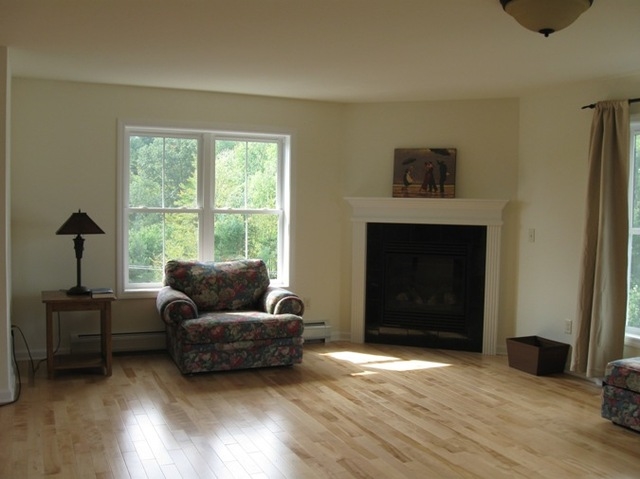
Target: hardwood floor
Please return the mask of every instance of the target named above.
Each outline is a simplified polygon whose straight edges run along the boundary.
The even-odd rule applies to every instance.
[[[53,380],[46,379],[46,364],[41,366],[33,379],[24,384],[19,402],[0,408],[0,477],[120,478],[137,477],[164,478],[416,478],[628,478],[640,476],[640,434],[615,426],[600,417],[600,387],[567,375],[536,377],[508,367],[506,357],[402,347],[332,343],[305,345],[304,363],[293,367],[182,376],[166,354],[114,356],[112,378],[80,372],[66,373]]]

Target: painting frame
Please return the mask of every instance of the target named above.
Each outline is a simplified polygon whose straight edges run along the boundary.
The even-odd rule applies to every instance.
[[[393,198],[455,198],[457,148],[395,148],[394,153],[394,161],[392,194]]]

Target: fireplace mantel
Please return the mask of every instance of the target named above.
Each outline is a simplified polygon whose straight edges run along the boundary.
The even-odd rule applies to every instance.
[[[487,226],[484,321],[483,338],[483,354],[496,355],[499,289],[500,245],[503,210],[508,200],[481,199],[401,198],[369,198],[347,197],[346,200],[351,208],[352,234],[352,292],[351,315],[351,341],[358,343],[364,343],[364,329],[366,258],[366,223],[402,223],[425,224],[467,225]]]
[[[352,221],[399,223],[434,224],[479,225],[502,225],[502,211],[507,202],[506,200],[482,199],[452,199],[432,198],[428,199],[414,198],[362,198],[350,197],[346,199],[352,209]]]

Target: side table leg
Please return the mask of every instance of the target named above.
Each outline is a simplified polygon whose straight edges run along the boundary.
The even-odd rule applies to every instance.
[[[46,304],[46,338],[47,360],[47,366],[48,378],[51,379],[54,377],[54,365],[53,342],[53,308],[51,304]]]
[[[112,375],[112,347],[111,324],[111,303],[106,301],[101,311],[101,339],[102,353],[105,369],[105,373],[108,377]]]

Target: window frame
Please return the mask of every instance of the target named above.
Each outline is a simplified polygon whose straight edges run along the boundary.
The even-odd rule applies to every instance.
[[[635,140],[636,136],[640,135],[640,115],[632,115],[630,123],[629,166],[630,167],[628,200],[629,208],[629,230],[628,253],[628,274],[627,287],[630,283],[632,252],[632,236],[640,236],[640,227],[633,227],[633,219],[634,213],[633,208],[634,204],[635,176],[634,172],[636,167],[635,161],[636,157],[635,146]],[[627,326],[625,317],[625,345],[640,348],[640,328]],[[629,298],[629,289],[627,295]],[[636,186],[640,189],[640,185]]]
[[[130,143],[129,137],[139,135],[150,135],[192,138],[198,139],[197,178],[197,204],[195,208],[152,208],[164,212],[176,211],[197,213],[199,229],[198,236],[198,259],[202,261],[213,261],[213,214],[220,212],[245,212],[251,214],[278,213],[278,279],[271,279],[271,285],[288,287],[290,275],[291,233],[290,228],[292,187],[291,176],[291,133],[283,131],[271,131],[267,129],[241,128],[230,129],[207,126],[196,126],[127,120],[118,120],[118,153],[117,188],[118,200],[117,223],[117,274],[116,287],[118,296],[123,298],[154,297],[163,284],[147,283],[136,286],[129,283],[128,217],[131,210],[129,206]],[[279,144],[278,152],[276,206],[275,210],[227,209],[216,209],[215,204],[215,140],[241,140],[242,141],[275,141]]]

